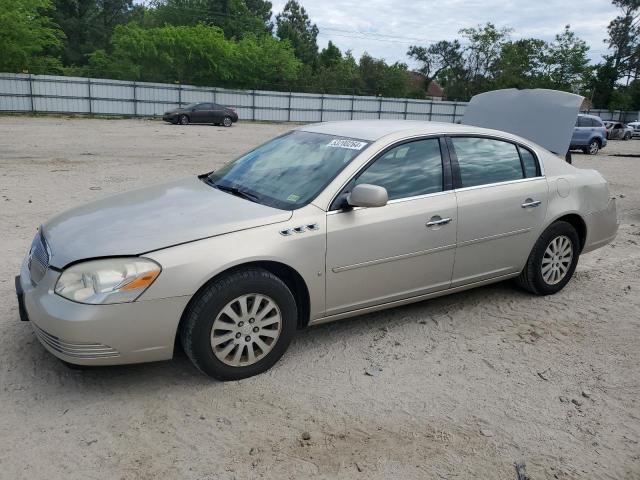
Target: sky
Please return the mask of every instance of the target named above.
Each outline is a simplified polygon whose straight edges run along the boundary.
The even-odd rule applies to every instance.
[[[512,39],[532,37],[550,41],[569,24],[579,37],[586,41],[590,48],[589,57],[596,64],[607,50],[603,40],[607,36],[606,27],[618,13],[610,0],[439,0],[300,0],[313,22],[317,24],[320,31],[318,42],[322,49],[330,40],[343,51],[351,49],[357,59],[365,51],[377,58],[383,58],[389,62],[401,61],[415,67],[405,53],[412,43],[426,46],[439,40],[459,38],[458,31],[462,28],[493,22],[496,26],[513,28]],[[287,0],[272,0],[274,15],[282,9]]]

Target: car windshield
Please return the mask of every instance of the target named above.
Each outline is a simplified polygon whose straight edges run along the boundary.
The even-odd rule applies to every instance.
[[[284,210],[292,210],[304,206],[317,196],[336,175],[370,144],[365,141],[355,139],[301,131],[295,131],[273,139],[231,162],[206,177],[206,182],[217,188],[253,201]]]

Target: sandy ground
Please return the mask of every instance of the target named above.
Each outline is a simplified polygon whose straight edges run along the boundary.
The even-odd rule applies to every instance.
[[[548,298],[534,297],[505,283],[302,331],[282,360],[270,372],[241,382],[219,383],[200,375],[180,352],[171,362],[80,371],[70,370],[41,348],[28,323],[19,322],[12,281],[38,224],[62,209],[116,192],[210,170],[243,151],[291,127],[281,125],[239,124],[230,129],[207,126],[171,127],[157,121],[0,117],[0,464],[0,479],[199,479],[290,478],[515,479],[514,462],[524,462],[530,479],[640,479],[640,157],[640,140],[612,143],[597,157],[574,154],[574,165],[601,170],[618,199],[622,225],[615,243],[581,258],[574,280],[559,294]]]

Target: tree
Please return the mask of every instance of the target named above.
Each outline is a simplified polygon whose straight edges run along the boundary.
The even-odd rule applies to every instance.
[[[639,53],[640,47],[640,0],[613,0],[612,4],[618,8],[621,13],[611,21],[608,27],[609,38],[605,41],[612,53],[604,59],[608,60],[615,73],[615,78],[610,86],[612,89],[618,80],[626,77],[636,79],[638,78],[640,67],[640,57]]]
[[[0,0],[0,71],[16,72],[29,71],[35,73],[61,73],[61,65],[58,58],[51,54],[61,46],[63,34],[45,14],[51,7],[49,0]]]
[[[555,41],[550,44],[548,48],[548,74],[553,88],[578,93],[583,90],[588,82],[593,69],[590,67],[587,55],[589,48],[585,42],[577,37],[570,29],[570,25],[566,25],[564,31],[555,37]]]
[[[288,0],[284,7],[283,11],[276,16],[276,32],[279,39],[289,41],[293,47],[296,57],[306,64],[313,65],[317,58],[318,52],[317,38],[319,31],[317,26],[311,22],[305,9],[295,0]]]
[[[500,56],[493,67],[493,88],[518,88],[522,89],[548,86],[543,75],[543,70],[546,59],[545,55],[548,45],[544,40],[530,38],[507,42],[502,45]]]
[[[135,12],[139,11],[141,7],[134,7],[133,0],[54,0],[55,9],[53,15],[53,19],[61,28],[65,34],[66,40],[62,56],[63,64],[68,65],[83,65],[87,63],[88,59],[87,55],[98,49],[107,49],[112,35],[116,26],[125,24],[131,20]]]
[[[371,95],[390,97],[405,97],[408,90],[408,72],[407,65],[402,63],[397,62],[391,65],[387,65],[385,61],[381,59],[375,59],[366,52],[360,57],[359,67],[360,75],[362,82],[363,93]]]
[[[271,2],[264,0],[153,0],[151,9],[147,11],[145,23],[152,27],[159,27],[167,25],[182,26],[194,26],[201,23],[211,26],[216,26],[222,29],[226,38],[234,38],[239,39],[248,34],[262,35],[271,33],[273,26],[271,22]]]
[[[168,26],[153,28],[143,28],[136,24],[116,27],[113,38],[113,51],[110,55],[101,49],[93,53],[85,70],[86,74],[123,79],[170,83],[177,82],[189,84],[255,88],[270,87],[276,84],[289,84],[296,79],[299,63],[288,44],[279,42],[271,36],[261,36],[247,35],[238,42],[226,38],[220,28],[203,25],[189,26]]]
[[[441,72],[446,69],[451,69],[461,65],[463,62],[463,54],[461,46],[458,40],[450,41],[443,40],[429,46],[430,47],[414,46],[410,46],[407,53],[409,57],[421,63],[420,68],[417,70],[425,76],[425,83],[424,88],[428,88],[432,81],[436,79]]]

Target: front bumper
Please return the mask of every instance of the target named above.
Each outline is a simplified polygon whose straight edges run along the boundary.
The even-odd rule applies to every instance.
[[[112,365],[166,360],[172,357],[175,337],[180,318],[189,300],[187,296],[109,305],[85,305],[68,300],[54,293],[54,287],[60,273],[49,268],[43,279],[36,285],[32,284],[26,259],[16,280],[16,289],[21,306],[21,318],[31,320],[36,335],[45,348],[55,356],[67,362],[83,365]]]
[[[162,116],[163,121],[168,122],[174,123],[178,121],[178,114],[166,114]]]

